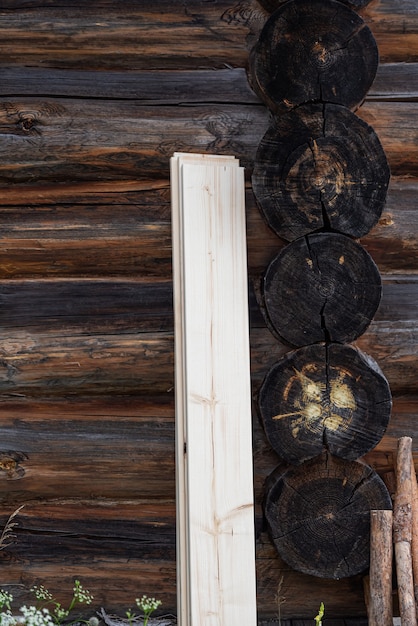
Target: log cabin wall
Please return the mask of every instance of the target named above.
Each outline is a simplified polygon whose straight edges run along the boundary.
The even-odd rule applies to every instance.
[[[63,599],[76,576],[94,593],[96,605],[122,614],[142,592],[161,597],[165,612],[176,612],[173,348],[169,159],[174,151],[232,154],[247,168],[248,249],[251,296],[252,377],[254,398],[267,371],[290,348],[273,340],[258,309],[255,294],[262,272],[284,244],[264,225],[249,183],[256,149],[269,124],[269,113],[248,86],[246,71],[249,52],[269,14],[256,0],[241,1],[97,0],[5,0],[0,2],[0,235],[1,366],[0,375],[0,490],[2,522],[22,503],[16,542],[0,553],[1,583],[23,602],[31,585],[43,583]],[[386,207],[378,225],[360,242],[376,261],[383,280],[383,298],[373,323],[355,344],[379,362],[393,393],[393,410],[387,434],[366,459],[382,476],[391,474],[398,436],[412,435],[418,464],[417,390],[418,352],[418,222],[416,211],[418,181],[418,3],[414,0],[374,0],[359,12],[373,32],[380,51],[380,64],[376,80],[357,114],[376,130],[393,172]],[[294,572],[280,560],[268,536],[261,506],[265,481],[278,463],[254,411],[254,460],[256,516],[258,601],[260,620],[278,616],[277,597],[282,598],[282,618],[312,618],[323,600],[329,617],[365,616],[361,575],[337,581],[319,579]]]

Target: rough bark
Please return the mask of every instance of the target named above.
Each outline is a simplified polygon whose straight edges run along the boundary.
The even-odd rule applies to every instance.
[[[397,581],[400,614],[403,626],[416,626],[417,613],[415,603],[411,549],[412,535],[412,483],[411,478],[412,456],[412,439],[408,437],[400,437],[398,444],[398,450],[396,466],[396,490],[393,515],[393,531]]]
[[[371,511],[370,554],[370,571],[369,575],[370,589],[370,593],[368,610],[369,626],[393,626],[392,591],[392,566],[393,548],[392,525],[392,510],[381,510],[379,511]]]

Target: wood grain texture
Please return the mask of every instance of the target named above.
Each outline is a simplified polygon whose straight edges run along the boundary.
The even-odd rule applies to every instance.
[[[72,277],[141,277],[157,281],[171,278],[171,228],[169,184],[167,180],[129,181],[69,185],[71,184],[3,188],[0,197],[0,224],[3,244],[0,248],[0,275],[1,279]],[[388,273],[414,272],[417,268],[418,245],[416,231],[417,216],[415,208],[415,199],[418,188],[417,179],[393,178],[389,187],[386,205],[379,223],[361,242],[376,262],[381,272]],[[250,274],[255,277],[261,275],[269,263],[286,243],[268,228],[256,204],[252,190],[248,185],[246,196],[248,264]]]
[[[362,103],[374,79],[378,63],[378,51],[373,35],[360,16],[348,7],[330,1],[325,3],[318,0],[298,0],[298,2],[285,3],[274,12],[266,22],[250,55],[250,82],[254,90],[272,111],[282,113],[308,102],[325,102],[342,105],[353,111]]]
[[[175,486],[174,469],[174,420],[171,393],[166,397],[152,398],[140,397],[130,398],[112,397],[83,400],[28,401],[21,397],[6,399],[3,394],[0,407],[2,440],[0,454],[0,481],[3,502],[23,502],[37,498],[50,499],[55,497],[72,498],[150,498],[173,499]]]
[[[386,158],[378,138],[372,128],[345,107],[330,104],[317,103],[302,105],[284,115],[276,116],[260,143],[257,151],[252,178],[252,187],[258,203],[269,225],[281,237],[289,241],[321,229],[327,230],[331,229],[357,238],[367,234],[379,219],[385,202],[390,175]]]
[[[240,0],[236,4],[226,0],[217,0],[208,4],[197,0],[188,0],[185,9],[180,9],[168,0],[160,0],[145,6],[141,0],[130,1],[129,6],[103,1],[87,5],[79,0],[70,5],[65,0],[58,2],[3,2],[1,8],[2,27],[1,33],[5,48],[3,65],[24,65],[30,55],[32,67],[72,68],[87,67],[94,69],[168,69],[235,66],[244,68],[249,52],[269,15],[256,0]],[[379,3],[373,2],[359,12],[375,36],[382,61],[416,61],[418,57],[417,26],[417,8],[413,0],[407,0],[400,5],[396,0],[385,0]]]
[[[55,592],[57,578],[69,589],[76,576],[95,592],[97,602],[122,615],[138,594],[161,592],[166,612],[176,612],[174,544],[174,397],[170,190],[167,162],[175,150],[236,155],[246,167],[247,240],[250,283],[252,382],[255,395],[268,369],[289,350],[271,337],[258,308],[255,294],[261,274],[286,243],[269,230],[256,206],[249,182],[256,150],[271,121],[264,106],[248,85],[246,69],[250,52],[269,14],[256,0],[188,0],[184,3],[104,0],[5,0],[0,7],[1,60],[0,171],[0,311],[1,338],[0,429],[6,445],[0,449],[2,520],[20,503],[27,503],[17,545],[1,553],[2,578],[22,600],[31,584],[45,583]],[[406,434],[414,438],[413,457],[418,468],[417,397],[417,286],[418,230],[416,205],[418,173],[416,101],[418,94],[418,9],[415,0],[374,0],[360,12],[376,39],[381,61],[376,78],[358,115],[373,127],[385,150],[392,173],[386,204],[378,224],[361,241],[383,274],[383,298],[374,320],[357,345],[378,361],[394,392],[392,415],[384,437],[364,459],[384,477],[392,475],[398,438]],[[253,408],[258,603],[260,622],[277,617],[276,595],[282,575],[282,622],[311,623],[321,597],[325,601],[329,625],[348,626],[363,621],[366,613],[361,577],[328,582],[293,571],[280,559],[267,535],[261,507],[265,481],[279,463],[265,436]]]
[[[285,357],[276,363],[268,373],[260,390],[258,404],[265,431],[271,445],[278,455],[289,463],[298,464],[327,450],[333,455],[349,460],[355,460],[374,448],[383,436],[390,418],[391,396],[388,383],[373,360],[350,345],[328,344],[315,344],[287,353]]]
[[[276,335],[292,346],[303,346],[321,341],[347,343],[354,341],[364,333],[374,316],[381,300],[381,279],[377,268],[369,254],[359,245],[349,237],[333,232],[318,232],[297,239],[288,244],[272,261],[266,270],[262,284],[262,293],[266,316],[266,321]]]
[[[370,511],[374,509],[391,509],[391,501],[385,485],[376,472],[362,463],[345,461],[324,453],[315,458],[280,472],[273,479],[266,496],[265,513],[273,542],[281,557],[295,569],[304,573],[323,578],[342,578],[352,576],[365,570],[369,567]]]
[[[135,101],[105,101],[59,98],[41,99],[29,98],[0,99],[0,154],[2,161],[0,168],[0,188],[12,185],[38,185],[133,180],[168,179],[168,159],[174,151],[216,154],[234,154],[247,169],[249,174],[253,166],[257,148],[269,125],[269,116],[266,107],[224,104],[187,106],[143,106]],[[418,150],[417,145],[418,128],[413,117],[415,106],[411,101],[403,103],[370,101],[360,109],[359,116],[374,129],[385,151],[392,175],[417,177]]]
[[[178,610],[181,621],[188,626],[198,626],[216,621],[238,626],[244,619],[253,625],[257,621],[254,541],[249,338],[244,191],[244,173],[236,159],[176,153],[171,160],[173,192],[173,252],[174,276],[176,395],[177,474],[179,588]]]
[[[217,69],[177,69],[173,71],[163,69],[154,71],[138,70],[120,71],[109,69],[99,72],[89,69],[68,69],[37,67],[22,67],[21,66],[1,67],[2,81],[0,85],[0,96],[12,98],[26,96],[46,98],[57,97],[115,100],[134,100],[144,105],[169,104],[189,104],[219,103],[257,105],[261,101],[249,86],[246,67],[228,67]],[[377,69],[376,77],[366,97],[366,102],[373,100],[411,100],[417,96],[418,88],[418,63],[410,62],[380,63]]]
[[[380,511],[371,511],[370,546],[370,571],[369,575],[370,583],[370,604],[368,608],[369,626],[393,626],[392,572],[393,564],[392,560],[393,556],[393,528],[392,523],[393,517],[392,510],[382,510]]]

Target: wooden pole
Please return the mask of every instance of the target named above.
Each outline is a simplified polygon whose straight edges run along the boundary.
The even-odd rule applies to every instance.
[[[369,592],[367,595],[367,606],[368,610],[369,626],[393,626],[392,589],[392,566],[393,552],[392,529],[392,521],[393,515],[391,510],[372,510],[371,515],[370,553]]]
[[[411,473],[412,495],[412,544],[411,542],[412,558],[413,578],[414,584],[414,592],[417,614],[418,616],[418,489],[417,478],[413,458],[411,458]]]
[[[408,437],[403,437],[398,440],[397,471],[397,485],[394,504],[393,521],[395,556],[398,587],[399,606],[402,626],[417,626],[412,567],[411,542],[412,538],[412,508],[411,504],[412,492],[411,468],[412,462],[412,439]]]

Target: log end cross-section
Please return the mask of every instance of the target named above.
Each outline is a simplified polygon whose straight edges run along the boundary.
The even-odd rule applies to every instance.
[[[379,271],[371,257],[363,247],[348,237],[334,233],[317,233],[296,240],[285,247],[270,264],[265,274],[263,282],[263,305],[265,309],[266,319],[273,331],[288,343],[298,347],[324,341],[328,342],[349,343],[358,338],[370,324],[377,310],[381,296],[381,279]]]
[[[327,450],[336,456],[350,460],[358,459],[376,446],[383,436],[389,422],[391,409],[391,396],[388,382],[375,362],[367,355],[352,346],[335,344],[315,344],[289,353],[272,367],[265,379],[259,393],[259,409],[267,437],[273,449],[285,461],[298,464]]]
[[[376,472],[368,466],[356,461],[341,460],[325,453],[296,467],[289,468],[276,478],[266,497],[265,512],[274,544],[281,557],[294,569],[314,576],[337,579],[354,575],[363,571],[369,566],[370,510],[392,509],[390,496],[385,485]]]
[[[390,176],[390,171],[384,151],[376,134],[371,127],[348,109],[337,105],[310,104],[301,106],[285,115],[276,117],[259,145],[252,178],[253,190],[259,206],[269,226],[281,237],[289,241],[321,229],[337,231],[357,238],[366,235],[377,223],[384,207]]]
[[[378,64],[378,50],[373,34],[360,16],[350,8],[334,0],[291,0],[275,11],[265,24],[250,59],[250,82],[254,90],[270,109],[282,112],[304,103],[317,101],[341,104],[354,110],[362,103],[375,77]]]

